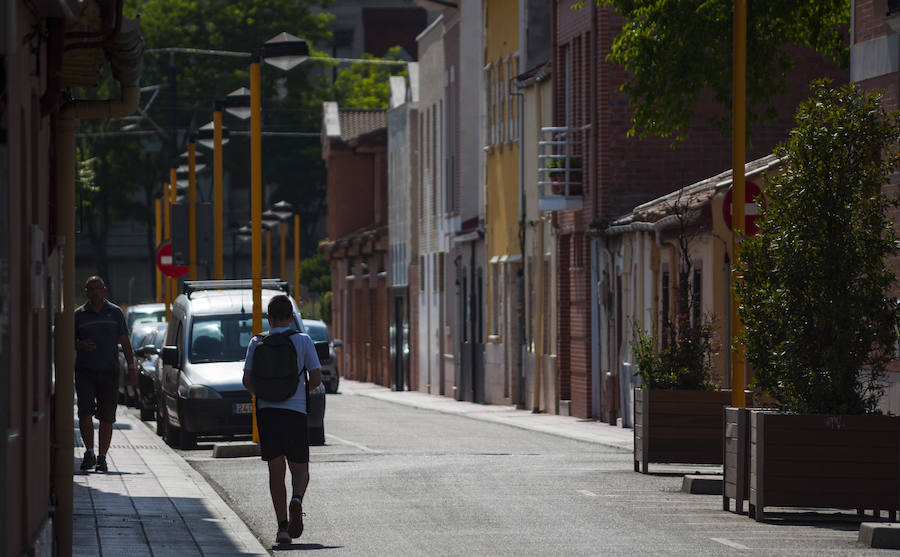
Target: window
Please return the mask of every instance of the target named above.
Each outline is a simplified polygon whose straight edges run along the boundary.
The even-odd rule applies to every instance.
[[[692,290],[692,316],[694,327],[699,327],[701,323],[702,291],[702,270],[697,263],[695,266],[693,273]]]
[[[506,140],[505,127],[505,123],[507,107],[507,101],[505,75],[503,62],[499,61],[496,66],[496,89],[498,98],[497,102],[498,110],[496,117],[496,126],[497,132],[496,143],[501,144]]]
[[[669,332],[670,322],[669,318],[670,304],[670,296],[669,292],[670,284],[670,276],[667,266],[664,266],[662,272],[661,295],[661,324],[662,342],[661,344],[664,348],[668,346]]]
[[[518,132],[518,120],[520,116],[518,108],[518,101],[519,97],[513,95],[513,90],[511,80],[519,73],[518,62],[518,56],[513,56],[507,62],[506,83],[509,88],[507,118],[507,141],[512,142],[519,141]]]
[[[483,70],[485,103],[485,121],[484,134],[485,136],[484,143],[486,147],[493,145],[493,131],[494,103],[492,80],[493,71],[492,65],[488,64]]]

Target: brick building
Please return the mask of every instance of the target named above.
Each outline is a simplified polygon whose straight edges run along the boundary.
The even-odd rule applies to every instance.
[[[883,106],[890,111],[897,111],[900,107],[900,0],[851,0],[852,21],[851,38],[851,79],[865,90],[877,89],[883,91]],[[895,414],[900,412],[900,360],[895,360],[889,367],[888,388],[882,408]],[[900,173],[895,173],[886,188],[896,195],[900,184]],[[896,275],[900,274],[900,260],[893,260],[891,264]],[[900,211],[894,208],[894,223],[900,221]],[[900,291],[894,295],[900,297]]]
[[[604,388],[599,379],[609,373],[617,375],[621,364],[630,360],[630,329],[627,315],[617,315],[621,308],[601,309],[599,297],[623,287],[622,254],[608,252],[601,234],[611,221],[638,205],[671,191],[672,183],[691,184],[731,166],[731,139],[721,135],[700,118],[693,124],[689,138],[674,150],[667,139],[638,140],[625,137],[631,114],[627,100],[619,88],[626,76],[623,68],[609,63],[606,58],[623,21],[615,12],[586,1],[583,10],[572,10],[568,0],[554,0],[554,73],[555,93],[554,122],[556,139],[568,144],[564,158],[570,168],[578,167],[581,183],[566,195],[581,202],[580,208],[558,211],[557,247],[559,260],[557,300],[558,322],[558,384],[561,412],[569,405],[572,416],[599,417]],[[811,53],[796,51],[797,69],[788,76],[788,93],[777,100],[778,117],[770,123],[754,127],[747,161],[765,156],[790,128],[795,106],[808,95],[808,84],[813,78],[828,76],[845,83],[850,75]],[[601,337],[610,349],[601,354]],[[698,114],[714,107],[700,105]]]
[[[391,384],[389,361],[388,260],[387,122],[384,110],[339,109],[337,103],[327,102],[324,106],[322,145],[328,176],[327,200],[328,210],[328,237],[320,243],[319,250],[331,265],[333,299],[332,304],[332,336],[343,341],[339,356],[339,368],[345,377],[387,386]]]

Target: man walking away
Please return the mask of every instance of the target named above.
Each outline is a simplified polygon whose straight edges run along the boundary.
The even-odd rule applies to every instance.
[[[131,386],[137,383],[136,366],[124,316],[120,308],[104,299],[107,291],[104,281],[98,276],[90,276],[85,283],[86,303],[75,310],[75,343],[77,352],[75,364],[75,385],[78,402],[79,427],[86,450],[80,468],[83,472],[94,468],[98,472],[108,472],[106,457],[110,445],[117,404],[119,355],[117,345],[121,344],[128,363],[128,381]],[[94,434],[93,417],[99,420],[99,454],[95,457],[93,449]]]
[[[257,395],[257,422],[262,460],[268,463],[270,493],[278,523],[276,544],[290,543],[292,538],[299,538],[303,531],[302,500],[309,482],[309,447],[307,427],[307,395],[321,383],[321,367],[313,342],[309,336],[291,329],[293,322],[293,305],[287,295],[276,295],[269,302],[266,314],[271,329],[268,334],[254,336],[248,346],[242,383],[250,393]],[[291,470],[292,492],[288,513],[285,479],[286,467]],[[257,365],[254,365],[254,355],[259,349]],[[280,354],[289,354],[288,359],[284,359]],[[271,369],[271,365],[277,365],[278,369]]]

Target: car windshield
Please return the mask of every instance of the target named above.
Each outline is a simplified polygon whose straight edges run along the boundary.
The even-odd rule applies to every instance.
[[[198,316],[193,319],[191,330],[189,359],[193,363],[226,362],[241,361],[245,359],[248,344],[252,336],[252,316],[245,314],[235,314],[232,315]],[[263,316],[262,324],[264,332],[269,330],[268,320]],[[292,329],[300,330],[295,318]]]
[[[327,327],[321,324],[305,321],[304,324],[307,333],[311,338],[315,342],[329,341]]]
[[[165,322],[156,322],[152,323],[138,323],[132,328],[131,338],[132,348],[135,349],[139,348],[145,343],[143,339],[147,338],[150,333],[160,329],[164,331],[167,326]]]
[[[127,318],[127,325],[130,330],[137,324],[148,323],[165,322],[166,318],[165,309],[146,312],[129,312]]]

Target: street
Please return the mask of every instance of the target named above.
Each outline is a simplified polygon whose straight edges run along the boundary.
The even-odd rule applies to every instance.
[[[815,514],[772,514],[773,521],[763,525],[721,509],[721,497],[681,493],[682,474],[695,469],[657,467],[657,473],[641,475],[634,472],[631,451],[385,402],[364,396],[358,385],[348,381],[340,394],[328,396],[326,419],[327,446],[311,448],[311,486],[304,501],[306,531],[292,546],[275,549],[272,554],[288,555],[314,549],[321,555],[723,555],[749,551],[756,555],[886,555],[885,551],[865,550],[857,544],[858,525],[852,515]],[[276,522],[269,498],[265,465],[257,457],[212,459],[212,444],[202,441],[197,449],[178,452],[214,486],[267,549],[272,547]]]

